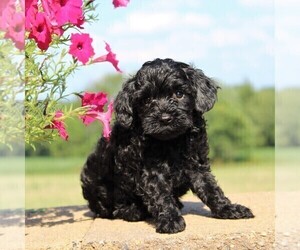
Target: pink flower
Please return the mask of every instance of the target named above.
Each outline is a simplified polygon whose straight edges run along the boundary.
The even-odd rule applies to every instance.
[[[84,125],[89,125],[92,121],[99,120],[103,125],[103,136],[108,139],[111,133],[110,122],[112,118],[113,108],[113,104],[111,101],[108,105],[107,110],[108,111],[104,112],[104,107],[107,102],[107,96],[104,92],[101,92],[97,93],[85,93],[82,97],[81,95],[82,102],[82,106],[89,106],[89,108],[85,115],[80,118],[83,120]]]
[[[7,31],[8,27],[9,27],[14,14],[16,13],[15,5],[13,0],[2,0],[0,3],[0,30],[5,31]]]
[[[85,27],[81,26],[84,24],[85,20],[84,16],[83,16],[79,18],[78,18],[76,23],[75,24],[78,28],[82,29]]]
[[[10,25],[7,30],[5,37],[8,38],[12,39],[15,44],[15,45],[19,50],[23,50],[24,48],[25,43],[24,39],[25,33],[24,20],[25,18],[23,13],[19,12],[18,12],[13,15]]]
[[[51,36],[52,30],[51,25],[46,16],[45,13],[41,12],[39,12],[38,14],[37,12],[35,19],[32,24],[32,28],[30,34],[29,33],[29,38],[33,38],[37,43],[38,47],[42,50],[47,50],[52,40]]]
[[[71,43],[70,47],[69,52],[73,57],[77,59],[84,64],[86,64],[93,55],[95,54],[92,45],[92,38],[90,38],[89,34],[81,33],[83,34],[72,34],[71,37]]]
[[[81,98],[82,104],[82,106],[91,106],[90,110],[88,111],[94,111],[98,113],[99,112],[103,112],[105,104],[107,103],[107,96],[106,94],[102,92],[96,93],[90,93],[86,92]],[[85,115],[81,117],[83,121],[84,124],[87,125],[89,124],[95,120],[96,119],[87,115]]]
[[[121,73],[122,72],[119,68],[118,65],[119,61],[116,58],[116,54],[113,53],[111,49],[109,44],[105,42],[106,46],[105,48],[108,52],[108,54],[104,55],[101,56],[93,60],[93,63],[103,62],[107,61],[111,63],[117,71]]]
[[[23,50],[24,48],[25,33],[24,24],[24,14],[18,7],[18,11],[16,8],[16,2],[12,0],[5,0],[0,3],[0,30],[5,31],[5,33],[4,37],[13,41],[18,49]]]
[[[67,140],[69,136],[65,128],[65,126],[64,122],[60,119],[63,115],[63,112],[59,110],[60,111],[56,111],[54,118],[51,125],[47,126],[46,129],[57,129],[59,134],[62,139]]]
[[[109,139],[111,132],[110,122],[111,122],[113,110],[113,102],[111,102],[108,104],[108,108],[106,112],[98,112],[93,110],[86,112],[88,113],[86,114],[94,119],[96,119],[103,123],[103,137],[107,139]]]
[[[55,12],[53,9],[53,5],[51,1],[47,0],[43,0],[45,1],[42,1],[42,6],[45,13],[50,24],[51,24],[52,32],[57,35],[60,36],[64,33],[62,26],[58,25],[58,23],[56,19]]]
[[[0,3],[0,15],[2,13],[5,8],[6,8],[9,3],[10,5],[11,0],[1,0]]]
[[[113,4],[115,8],[120,7],[126,7],[130,0],[113,0]]]
[[[51,6],[52,11],[55,13],[55,17],[58,25],[61,26],[67,23],[76,24],[78,23],[78,19],[81,19],[83,15],[83,9],[82,11],[83,1],[81,0],[46,0],[49,4],[47,5]]]
[[[31,31],[32,24],[34,21],[36,17],[37,12],[38,12],[37,0],[26,0],[25,5],[25,27],[27,31]]]

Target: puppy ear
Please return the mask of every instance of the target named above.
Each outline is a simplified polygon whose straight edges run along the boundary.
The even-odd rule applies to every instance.
[[[133,120],[133,114],[132,99],[134,92],[135,86],[134,88],[135,77],[132,77],[132,78],[128,80],[123,84],[122,89],[118,94],[116,98],[114,103],[116,116],[116,120],[123,126],[128,129],[131,125]]]
[[[201,70],[192,67],[188,67],[183,69],[188,79],[191,83],[192,84],[196,94],[195,102],[195,106],[196,110],[202,113],[204,113],[210,110],[214,105],[217,99],[217,89],[219,88],[214,81],[205,75],[204,74]]]

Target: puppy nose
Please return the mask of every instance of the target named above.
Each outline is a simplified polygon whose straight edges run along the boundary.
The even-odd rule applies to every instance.
[[[171,115],[167,114],[168,113],[163,113],[161,116],[160,120],[162,123],[166,123],[166,124],[171,122],[172,120],[172,119]]]

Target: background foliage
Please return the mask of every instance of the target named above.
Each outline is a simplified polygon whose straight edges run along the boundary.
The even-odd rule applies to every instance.
[[[300,88],[290,88],[288,89],[284,89],[276,92],[276,146],[281,147],[300,147],[300,116],[298,115],[299,111],[299,104]]]
[[[229,87],[223,86],[219,93],[219,99],[214,108],[205,115],[208,121],[208,130],[211,152],[211,158],[214,159],[229,161],[230,160],[245,160],[249,159],[254,148],[261,147],[273,147],[275,144],[274,136],[275,124],[275,112],[274,101],[275,103],[274,89],[270,88],[257,90],[253,88],[249,82],[245,82],[235,87]]]

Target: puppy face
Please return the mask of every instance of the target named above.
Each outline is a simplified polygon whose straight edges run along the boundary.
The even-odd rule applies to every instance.
[[[123,88],[116,98],[115,105],[117,121],[122,125],[128,128],[134,125],[141,127],[144,134],[162,140],[168,140],[176,137],[184,133],[193,126],[193,113],[198,112],[203,113],[209,110],[215,102],[217,86],[199,70],[193,68],[186,64],[174,61],[170,59],[155,59],[157,60],[145,63],[135,76],[127,81],[123,86]]]
[[[139,72],[138,76],[138,80],[136,85],[137,91],[133,101],[135,105],[144,133],[161,140],[166,140],[174,138],[182,134],[193,125],[192,116],[195,104],[193,100],[192,91],[189,86],[188,81],[184,73],[170,68],[161,68],[150,65]]]

